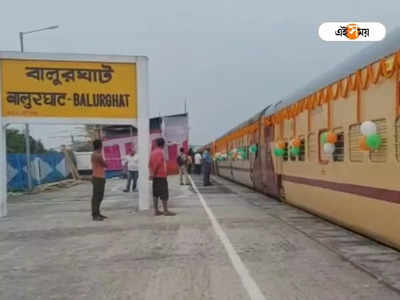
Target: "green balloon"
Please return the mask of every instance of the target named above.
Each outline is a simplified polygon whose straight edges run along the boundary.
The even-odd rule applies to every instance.
[[[285,152],[285,151],[284,149],[280,149],[276,148],[274,149],[274,153],[277,157],[281,157],[284,156]]]
[[[321,144],[325,144],[327,139],[327,132],[323,132],[325,133],[322,133],[320,138],[321,140]]]
[[[381,145],[382,141],[380,135],[376,134],[373,134],[366,137],[366,144],[367,144],[369,148],[374,149],[374,150],[379,148]]]
[[[252,145],[249,147],[249,151],[252,153],[256,153],[257,151],[257,145]]]
[[[291,151],[292,156],[298,156],[300,153],[300,148],[298,147],[293,147],[292,146]]]

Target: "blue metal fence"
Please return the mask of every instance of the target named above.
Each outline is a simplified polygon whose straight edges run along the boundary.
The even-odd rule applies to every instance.
[[[66,165],[64,154],[58,153],[53,153],[49,154],[37,154],[31,155],[31,171],[32,183],[34,186],[46,183],[54,182],[62,180],[68,177],[68,172]],[[8,185],[8,191],[22,190],[26,190],[28,186],[27,169],[27,162],[25,154],[7,154],[7,161]]]

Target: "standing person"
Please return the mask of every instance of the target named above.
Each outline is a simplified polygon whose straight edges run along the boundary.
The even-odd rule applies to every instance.
[[[209,149],[206,149],[203,154],[203,184],[204,186],[208,186],[211,185],[210,179],[210,175],[212,163],[211,157],[209,153]]]
[[[166,163],[163,150],[165,145],[165,140],[162,138],[157,138],[156,143],[157,147],[151,152],[149,164],[150,178],[153,182],[153,192],[154,214],[157,216],[164,214],[166,216],[173,216],[176,214],[168,210],[168,203],[169,195],[167,177],[167,170]],[[162,203],[164,212],[163,214],[158,208],[158,198],[162,199]]]
[[[179,169],[180,181],[180,185],[188,185],[188,176],[187,172],[188,158],[184,151],[184,148],[180,148],[180,153],[177,158],[177,162]],[[185,179],[183,182],[183,178]]]
[[[133,180],[132,192],[136,189],[138,177],[138,156],[135,150],[132,150],[129,156],[128,155],[125,159],[128,171],[128,176],[126,190],[125,188],[124,192],[129,192],[130,190],[131,183]]]
[[[104,196],[105,184],[105,170],[107,165],[103,158],[102,153],[102,140],[94,140],[93,145],[94,151],[91,157],[92,169],[92,180],[93,190],[91,202],[92,213],[92,217],[94,221],[102,221],[107,217],[102,215],[100,212],[100,206]]]
[[[195,171],[196,174],[201,174],[201,167],[202,157],[200,153],[198,152],[197,151],[194,157]]]
[[[193,160],[194,154],[192,149],[190,147],[187,157],[187,170],[188,174],[192,174]]]

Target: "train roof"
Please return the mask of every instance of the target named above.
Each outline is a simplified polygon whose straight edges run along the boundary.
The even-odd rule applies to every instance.
[[[284,97],[275,103],[266,107],[266,108],[249,119],[235,127],[223,135],[219,139],[249,124],[253,123],[262,115],[269,116],[294,103],[329,85],[334,83],[378,60],[395,52],[400,49],[400,27],[393,30],[382,42],[374,42],[371,46],[363,48],[359,53],[350,57],[326,73],[313,80],[305,86],[286,97]]]
[[[318,77],[302,88],[282,99],[266,111],[266,116],[272,115],[282,108],[290,105],[329,85],[334,83],[378,60],[395,52],[400,49],[400,27],[389,33],[383,41],[379,42],[375,42],[371,45],[360,50],[359,53],[350,57],[326,73]]]

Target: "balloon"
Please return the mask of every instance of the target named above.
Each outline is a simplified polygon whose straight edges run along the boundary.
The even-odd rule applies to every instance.
[[[334,154],[333,153],[335,150],[335,145],[333,144],[327,143],[326,142],[323,146],[324,153],[330,154]]]
[[[360,128],[361,132],[364,136],[367,136],[376,134],[377,130],[376,124],[374,122],[370,121],[366,121],[362,123]]]
[[[327,141],[327,132],[323,132],[325,133],[322,133],[320,137],[321,141],[321,145],[322,143],[324,145]]]
[[[360,149],[363,151],[368,151],[370,150],[366,142],[366,136],[362,136],[361,140],[360,141]]]
[[[243,154],[243,158],[246,159],[248,158],[248,156],[247,152],[244,152]]]
[[[280,140],[277,144],[277,148],[280,149],[285,149],[285,142],[281,141]]]
[[[252,153],[256,153],[257,151],[257,146],[256,145],[252,145],[251,147],[250,145],[249,151]]]
[[[337,142],[337,136],[334,132],[330,131],[330,133],[329,131],[326,137],[326,141],[329,143],[334,144]]]
[[[301,143],[300,139],[298,138],[296,138],[292,140],[292,146],[297,148],[300,147]]]
[[[366,143],[369,148],[374,149],[374,150],[379,148],[382,142],[380,135],[376,134],[373,134],[366,137]]]
[[[283,149],[275,148],[274,150],[274,154],[278,157],[283,156],[285,154],[285,150]]]
[[[300,148],[298,147],[293,147],[292,146],[291,151],[292,156],[298,156],[300,153]]]

